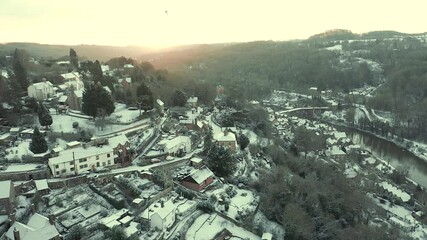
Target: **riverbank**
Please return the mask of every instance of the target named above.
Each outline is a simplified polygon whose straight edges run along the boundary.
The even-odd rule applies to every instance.
[[[376,137],[388,142],[395,144],[396,146],[418,158],[426,162],[427,164],[427,144],[418,142],[413,140],[403,139],[403,142],[393,138],[389,138],[358,127],[347,122],[341,122],[329,119],[325,119],[323,118],[319,121],[338,127],[342,127],[352,129],[352,130],[362,132],[366,134],[369,134]]]

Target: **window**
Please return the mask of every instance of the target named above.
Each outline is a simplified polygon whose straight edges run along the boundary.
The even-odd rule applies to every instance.
[[[88,165],[86,164],[82,164],[84,165],[80,165],[80,169],[87,168]]]
[[[108,160],[108,165],[111,165],[111,160]]]
[[[67,171],[64,169],[62,171],[61,169],[61,174],[63,174]]]
[[[59,165],[55,165],[55,168],[58,169],[59,167]]]
[[[71,160],[70,165],[74,165],[74,161],[72,161]]]
[[[100,163],[98,162],[96,162],[96,167],[100,167]]]
[[[103,161],[102,166],[106,166],[106,163],[104,162]]]
[[[110,156],[110,154],[107,154],[108,159]]]
[[[80,163],[88,161],[87,160],[85,157],[84,159],[80,159],[79,162]]]
[[[99,160],[99,156],[96,156],[96,160]]]
[[[73,167],[69,169],[71,170],[69,171],[74,171],[76,169]]]
[[[60,175],[60,172],[58,171],[56,171],[56,175]]]

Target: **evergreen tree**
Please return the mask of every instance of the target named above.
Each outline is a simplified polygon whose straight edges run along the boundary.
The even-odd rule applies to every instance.
[[[249,138],[245,135],[244,134],[240,134],[237,139],[237,141],[240,146],[241,150],[243,150],[248,146],[250,142]]]
[[[69,229],[69,233],[66,235],[65,240],[81,240],[86,238],[88,233],[88,232],[85,228],[78,224],[76,225],[75,225]]]
[[[94,118],[95,119],[99,114],[101,112],[105,113],[104,116],[108,116],[112,114],[115,108],[114,103],[111,96],[109,92],[102,87],[101,84],[88,84],[83,93],[82,102],[82,112]]]
[[[19,92],[24,91],[26,91],[29,84],[27,73],[27,71],[24,66],[25,58],[25,52],[17,49],[15,49],[13,61],[13,68],[14,78],[16,82],[19,86],[20,90]],[[18,85],[14,87],[18,88]],[[13,89],[16,90],[18,90],[17,89]]]
[[[70,48],[70,54],[69,52],[70,62],[74,69],[77,69],[79,65],[78,62],[78,56],[76,52],[73,48]]]
[[[154,108],[154,99],[153,94],[151,90],[145,83],[141,83],[136,90],[137,100],[140,110],[150,110]]]
[[[51,125],[52,125],[53,121],[51,116],[47,108],[41,103],[40,102],[38,109],[38,117],[40,125],[46,127],[46,128]]]
[[[48,150],[48,146],[46,141],[44,137],[40,132],[38,128],[39,127],[35,127],[31,143],[30,144],[30,150],[35,154],[43,153],[47,151]]]
[[[185,106],[187,99],[184,93],[185,92],[179,91],[181,90],[176,90],[171,97],[171,105],[174,106]]]
[[[235,171],[236,167],[236,160],[231,154],[230,149],[224,147],[217,144],[213,144],[210,149],[208,153],[208,167],[214,172],[216,176],[221,177],[226,177],[231,175]]]
[[[204,143],[203,143],[204,145],[203,150],[204,154],[207,154],[212,146],[213,136],[212,132],[209,128],[209,130],[205,136],[204,139]]]

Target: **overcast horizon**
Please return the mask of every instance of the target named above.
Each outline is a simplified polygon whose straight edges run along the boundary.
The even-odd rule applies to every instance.
[[[222,1],[203,1],[191,0],[173,1],[169,0],[155,1],[123,0],[119,2],[107,3],[100,1],[66,1],[44,0],[37,1],[25,0],[4,0],[0,9],[0,38],[2,43],[15,42],[31,42],[45,44],[78,45],[82,44],[89,45],[165,47],[181,45],[244,42],[266,40],[280,41],[298,39],[305,39],[313,35],[332,29],[346,29],[356,33],[384,30],[390,30],[408,33],[421,33],[426,32],[423,22],[423,11],[427,3],[420,0],[412,0],[399,4],[382,1],[370,2],[363,0],[343,5],[342,1],[334,0],[321,1],[305,0],[297,2],[277,1],[258,1],[248,2],[239,0],[231,2]]]

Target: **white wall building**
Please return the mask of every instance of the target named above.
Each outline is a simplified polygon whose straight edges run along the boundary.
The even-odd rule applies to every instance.
[[[49,159],[48,164],[54,177],[58,177],[67,175],[80,174],[97,168],[110,166],[114,164],[114,155],[113,148],[107,146],[99,147],[95,147],[91,146],[86,148],[83,147],[70,149],[60,152],[59,156],[55,157]]]
[[[163,230],[168,228],[174,224],[175,220],[176,211],[176,207],[173,203],[172,200],[168,200],[162,204],[161,202],[157,202],[150,205],[140,216],[145,219],[149,220],[151,227],[156,228],[160,230]]]
[[[171,154],[175,154],[179,152],[181,150],[185,152],[190,152],[191,148],[191,139],[187,136],[178,136],[174,138],[169,140],[165,139],[159,142],[159,144],[163,149],[163,151],[168,153]]]
[[[53,84],[48,81],[42,81],[44,82],[35,83],[29,86],[28,86],[27,90],[28,94],[29,97],[33,97],[38,100],[43,100],[54,96],[55,92],[54,89]]]
[[[84,89],[84,85],[83,81],[82,81],[79,73],[77,72],[71,72],[69,73],[61,74],[61,76],[64,80],[64,84],[67,88],[71,88],[69,87],[73,86],[74,90],[82,90]]]

